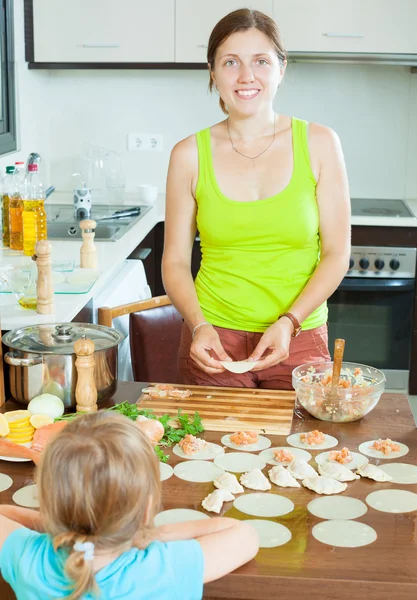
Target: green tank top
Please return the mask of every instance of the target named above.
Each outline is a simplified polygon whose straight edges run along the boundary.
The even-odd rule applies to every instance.
[[[293,153],[294,157],[292,178],[287,187],[277,195],[262,200],[243,202],[230,199],[221,192],[217,183],[213,167],[210,136],[210,127],[196,134],[199,160],[199,174],[196,192],[197,210],[197,226],[201,240],[202,260],[195,284],[199,302],[206,320],[214,325],[231,329],[254,332],[263,332],[276,321],[279,315],[287,311],[302,291],[316,268],[320,256],[319,215],[315,192],[316,184],[310,165],[307,138],[307,122],[292,118]],[[327,320],[327,306],[324,302],[302,323],[303,329],[311,329],[325,324]]]

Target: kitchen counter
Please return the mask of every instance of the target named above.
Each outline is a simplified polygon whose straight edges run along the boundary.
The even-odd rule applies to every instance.
[[[0,294],[0,307],[1,329],[4,331],[46,322],[70,322],[88,302],[92,298],[96,296],[108,285],[119,270],[122,263],[154,227],[159,222],[163,221],[165,216],[165,195],[161,194],[148,212],[117,242],[109,242],[100,241],[96,242],[98,258],[98,269],[102,271],[100,276],[88,292],[79,294],[54,294],[55,313],[50,315],[41,315],[33,310],[27,310],[21,307],[13,294]],[[75,260],[75,267],[79,267],[81,242],[73,240],[67,241],[52,240],[52,261],[62,261]],[[24,259],[31,260],[20,252],[0,247],[0,265],[9,265],[21,264]],[[71,197],[64,193],[53,193],[53,204],[59,203],[66,204],[71,202]],[[143,204],[134,195],[126,194],[125,205],[133,205]]]
[[[230,575],[204,586],[204,597],[208,600],[262,600],[266,598],[324,600],[393,600],[415,600],[417,596],[417,546],[415,542],[417,519],[417,511],[403,514],[389,514],[368,508],[368,512],[357,520],[373,527],[379,536],[374,543],[358,548],[340,548],[322,544],[313,538],[311,530],[320,520],[309,513],[305,507],[309,501],[320,496],[305,488],[279,488],[273,486],[272,492],[289,498],[295,503],[295,511],[273,520],[283,524],[292,531],[292,540],[281,547],[260,550],[254,559]],[[417,436],[407,396],[386,393],[372,412],[361,420],[353,423],[337,424],[318,421],[304,412],[304,418],[293,417],[292,434],[319,428],[323,432],[333,435],[339,440],[338,449],[346,446],[355,451],[362,441],[388,437],[408,445],[410,453],[395,462],[417,463]],[[201,511],[201,500],[214,489],[212,483],[190,483],[173,476],[162,484],[162,510],[182,507]],[[13,493],[18,489],[33,482],[33,464],[0,461],[2,471],[13,478],[13,486],[0,495],[0,503],[11,503]],[[376,482],[362,478],[349,483],[345,495],[363,500],[371,492],[382,489],[400,489],[417,493],[417,485],[404,485]],[[120,383],[113,402],[136,401],[145,383]],[[0,599],[9,600],[15,598],[10,589],[0,578]],[[227,502],[222,511],[226,517],[246,518]],[[210,441],[219,443],[222,432],[207,432],[202,436]],[[285,445],[285,436],[269,436],[273,446]],[[182,460],[170,451],[169,463],[173,466]],[[16,409],[16,404],[7,402],[4,408],[8,410]],[[316,467],[314,457],[319,451],[310,451],[313,456],[312,465]]]
[[[352,226],[388,227],[396,227],[411,228],[417,227],[417,200],[407,200],[404,201],[415,217],[400,217],[385,216],[352,216],[351,221]]]

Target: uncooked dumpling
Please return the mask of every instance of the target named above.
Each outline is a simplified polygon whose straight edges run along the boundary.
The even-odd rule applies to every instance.
[[[359,475],[354,474],[352,470],[339,463],[326,462],[318,466],[319,473],[324,476],[328,478],[334,479],[340,482],[352,481],[356,479],[360,479]]]
[[[271,490],[271,485],[266,477],[259,468],[255,468],[243,474],[240,478],[241,484],[250,489],[262,491]]]
[[[222,489],[217,489],[206,497],[201,503],[204,509],[210,512],[220,513],[223,503],[234,500],[234,496],[229,491]]]
[[[301,487],[300,485],[292,475],[282,465],[278,465],[269,470],[268,473],[270,480],[276,485],[282,487]]]
[[[374,480],[378,482],[387,482],[392,480],[392,477],[380,468],[372,464],[368,463],[358,468],[356,472],[363,477],[366,477]]]
[[[324,494],[328,495],[340,493],[344,491],[347,487],[347,483],[343,483],[338,481],[337,480],[322,476],[311,477],[307,478],[302,481],[303,486],[308,488],[319,494]]]
[[[258,361],[248,361],[243,360],[241,361],[220,361],[223,367],[229,371],[237,374],[241,374],[245,373],[249,371],[256,365],[257,365]]]
[[[287,468],[288,472],[296,479],[300,480],[305,479],[311,477],[317,476],[316,471],[304,460],[295,458],[290,464]]]
[[[230,492],[232,494],[238,494],[244,492],[244,488],[240,484],[237,479],[236,475],[231,473],[225,472],[214,480],[214,484],[216,488]]]

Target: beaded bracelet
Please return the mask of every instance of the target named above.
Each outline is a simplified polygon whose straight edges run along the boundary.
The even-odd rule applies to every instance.
[[[195,326],[192,332],[192,339],[194,339],[195,334],[198,328],[204,325],[212,325],[208,322],[204,321]]]

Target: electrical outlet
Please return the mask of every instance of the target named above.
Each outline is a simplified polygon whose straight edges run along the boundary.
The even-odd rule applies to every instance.
[[[127,140],[127,146],[129,151],[146,151],[159,152],[163,150],[163,136],[159,134],[135,133],[128,133]]]

